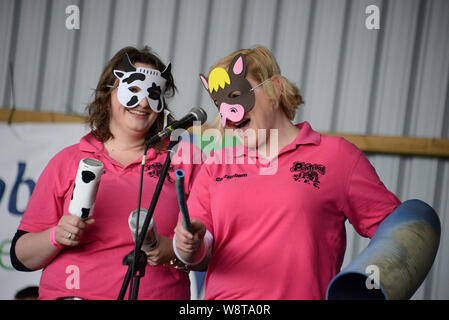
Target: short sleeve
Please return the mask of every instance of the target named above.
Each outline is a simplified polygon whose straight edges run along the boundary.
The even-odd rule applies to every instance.
[[[64,198],[66,194],[70,189],[75,177],[76,172],[72,172],[68,168],[73,167],[67,161],[68,150],[63,150],[51,159],[41,174],[36,184],[18,228],[20,230],[34,233],[43,231],[51,227],[56,225],[63,214]],[[70,178],[70,173],[74,176]]]
[[[210,182],[209,165],[204,164],[201,169],[196,178],[189,198],[187,202],[190,218],[196,219],[200,221],[205,225],[207,230],[214,236],[213,224],[211,208],[210,199]]]
[[[180,141],[171,161],[175,166],[176,169],[182,169],[184,172],[185,191],[187,197],[189,195],[192,189],[193,184],[201,168],[203,154],[201,150],[194,144],[189,141],[184,140]]]
[[[393,193],[386,188],[376,173],[375,169],[363,153],[357,148],[358,156],[353,167],[346,184],[345,207],[344,211],[349,221],[360,235],[371,238],[374,234],[378,226],[401,202]]]

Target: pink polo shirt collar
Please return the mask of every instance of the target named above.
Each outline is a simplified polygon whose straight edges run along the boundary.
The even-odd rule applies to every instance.
[[[300,132],[293,142],[293,143],[297,145],[301,145],[310,144],[319,145],[321,141],[321,134],[313,130],[310,125],[307,121],[295,125],[295,126],[301,130]]]

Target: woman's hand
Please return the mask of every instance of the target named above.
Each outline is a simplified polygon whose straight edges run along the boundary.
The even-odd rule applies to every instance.
[[[202,255],[204,249],[203,240],[206,230],[206,226],[200,221],[192,218],[191,223],[193,234],[189,232],[185,229],[181,220],[179,220],[177,225],[175,229],[176,241],[176,250],[183,260],[190,263],[195,262],[201,262],[195,260]]]
[[[63,215],[59,221],[55,231],[55,241],[59,244],[68,247],[73,247],[78,246],[83,233],[86,226],[91,224],[96,221],[93,219],[89,219],[84,221],[77,217],[72,215]]]
[[[156,247],[150,251],[146,252],[147,257],[147,261],[150,265],[155,266],[161,265],[167,263],[175,257],[172,245],[172,239],[161,235],[158,235],[158,243]]]
[[[63,249],[55,247],[51,242],[51,231],[55,228],[54,240],[58,244],[67,247],[74,247],[79,245],[83,232],[87,225],[94,223],[94,219],[90,219],[83,221],[78,217],[70,215],[63,215],[59,221],[57,226],[38,233],[27,233],[20,237],[17,241],[15,249],[17,257],[24,266],[31,270],[37,270],[47,266],[54,257]]]

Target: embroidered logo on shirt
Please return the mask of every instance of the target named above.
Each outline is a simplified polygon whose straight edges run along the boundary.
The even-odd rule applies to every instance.
[[[148,172],[147,172],[150,177],[155,178],[159,178],[161,174],[163,166],[161,163],[157,162],[145,166]],[[174,167],[175,166],[171,165],[168,170],[167,177],[166,175],[166,180],[168,180],[168,182],[173,183],[174,181],[170,174],[170,172],[174,172]]]
[[[326,170],[324,165],[318,164],[314,164],[303,162],[295,161],[290,169],[291,172],[295,172],[293,175],[293,179],[296,181],[302,181],[307,184],[311,184],[315,187],[319,189],[320,187],[320,181],[319,179],[320,175],[325,175]]]
[[[234,178],[240,178],[247,177],[247,174],[236,174],[232,175],[225,175],[222,177],[217,177],[216,180],[218,182],[220,182],[224,180],[225,179],[230,180]]]

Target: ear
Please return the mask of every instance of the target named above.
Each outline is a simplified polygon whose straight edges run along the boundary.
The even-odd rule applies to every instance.
[[[281,98],[284,88],[284,87],[282,79],[280,75],[275,75],[271,77],[269,81],[270,81],[275,89],[274,92],[276,99],[274,100],[276,108],[277,107],[279,107],[281,102],[282,96]]]
[[[122,60],[122,64],[125,72],[131,72],[136,71],[136,69],[134,65],[131,62],[127,53],[126,52],[123,56]]]
[[[229,70],[232,74],[242,77],[244,77],[246,73],[246,66],[244,58],[242,54],[238,54],[232,61],[230,65]]]
[[[168,80],[171,72],[171,62],[169,62],[169,63],[165,69],[166,70],[162,71],[161,75],[164,79]]]
[[[209,87],[207,78],[204,75],[200,74],[200,78],[203,84],[203,85],[207,91],[209,91]]]
[[[121,80],[121,79],[125,74],[123,71],[119,70],[113,70],[114,75],[120,80]]]
[[[271,77],[269,81],[273,83],[274,84],[276,88],[278,98],[282,93],[284,88],[283,89],[283,84],[282,79],[280,75],[275,75]]]

